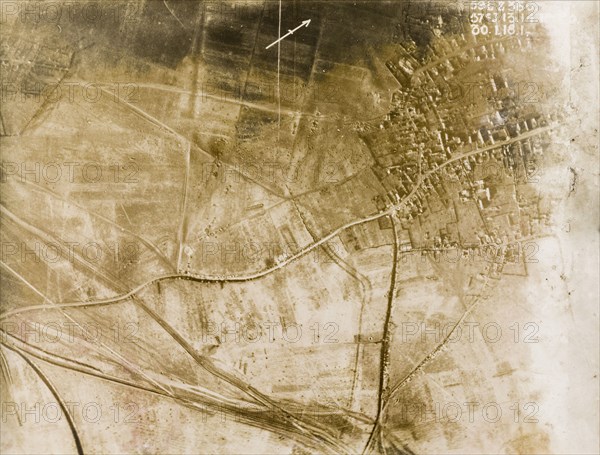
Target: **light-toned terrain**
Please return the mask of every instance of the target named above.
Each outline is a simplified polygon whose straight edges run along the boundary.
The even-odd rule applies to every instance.
[[[376,2],[140,0],[125,2],[2,2],[1,61],[1,308],[0,315],[1,453],[218,453],[245,454],[372,453],[391,454],[594,453],[598,448],[598,256],[597,39],[597,4],[555,2]],[[311,22],[267,50],[268,45],[309,18]]]

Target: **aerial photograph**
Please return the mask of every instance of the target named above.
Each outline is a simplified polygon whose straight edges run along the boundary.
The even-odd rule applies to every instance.
[[[395,455],[600,454],[600,204],[599,97],[600,1],[591,0],[0,0],[0,454]]]

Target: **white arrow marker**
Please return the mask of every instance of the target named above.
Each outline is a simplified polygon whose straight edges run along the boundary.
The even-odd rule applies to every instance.
[[[292,30],[288,30],[288,33],[272,43],[270,45],[266,46],[266,49],[268,49],[274,45],[281,41],[288,36],[292,34],[303,26],[308,27],[311,21],[311,19],[302,22],[299,26]]]

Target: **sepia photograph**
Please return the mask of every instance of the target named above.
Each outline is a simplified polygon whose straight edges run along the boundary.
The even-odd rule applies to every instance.
[[[0,0],[0,454],[293,455],[401,455],[600,454],[600,198],[599,103],[600,1],[589,0]]]

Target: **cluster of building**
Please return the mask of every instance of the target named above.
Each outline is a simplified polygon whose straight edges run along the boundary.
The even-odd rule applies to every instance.
[[[385,63],[399,86],[391,97],[391,109],[382,121],[363,127],[361,133],[376,163],[374,168],[386,191],[375,199],[378,209],[383,211],[395,206],[407,226],[418,217],[419,225],[433,228],[433,234],[414,243],[413,248],[433,247],[434,238],[439,245],[473,245],[515,240],[535,233],[531,225],[542,226],[545,215],[539,212],[529,196],[520,195],[522,184],[530,183],[530,174],[538,168],[547,147],[552,141],[552,129],[564,119],[562,113],[546,102],[546,88],[531,80],[526,69],[507,64],[506,54],[514,61],[529,59],[532,49],[529,36],[473,36],[468,30],[453,34],[434,33],[443,23],[440,15],[438,20],[426,21],[432,30],[430,42],[424,48],[410,41],[397,45],[397,53]],[[461,215],[476,218],[479,229],[461,222]],[[428,216],[434,213],[441,221],[429,226]],[[469,203],[476,209],[467,216],[462,207]]]

